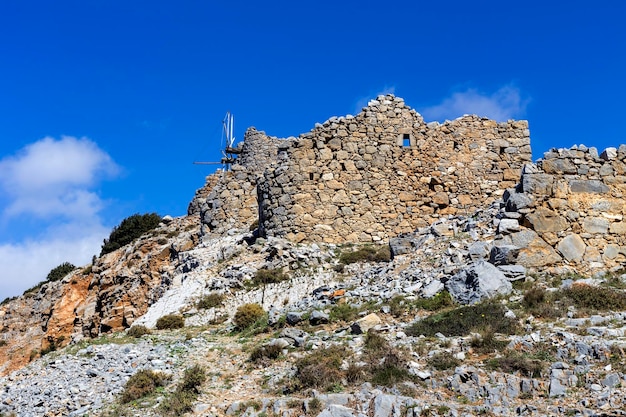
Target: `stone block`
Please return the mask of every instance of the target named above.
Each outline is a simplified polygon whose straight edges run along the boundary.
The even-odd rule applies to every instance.
[[[526,220],[525,225],[526,225],[539,233],[550,232],[557,232],[565,230],[569,227],[567,220],[556,213],[546,208],[540,208],[542,207],[536,209],[534,213],[528,214],[525,219]]]
[[[554,181],[554,176],[547,174],[527,174],[522,177],[522,188],[523,192],[531,194],[546,195],[551,195]]]
[[[557,249],[563,256],[563,257],[569,261],[580,261],[585,253],[586,246],[583,240],[578,234],[572,234],[567,236],[557,245]]]
[[[598,180],[571,180],[569,183],[570,192],[575,193],[609,193],[609,187],[602,182]]]
[[[598,217],[588,217],[583,220],[583,227],[584,231],[588,233],[601,234],[606,234],[609,229],[609,222],[606,218]]]

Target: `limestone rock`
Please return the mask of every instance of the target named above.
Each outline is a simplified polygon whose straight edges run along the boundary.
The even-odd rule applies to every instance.
[[[563,257],[569,261],[580,261],[585,253],[586,246],[584,242],[580,236],[576,234],[570,234],[561,240],[557,247],[558,251],[563,255]]]
[[[446,288],[452,297],[458,302],[465,304],[473,304],[485,298],[489,298],[498,295],[507,294],[512,291],[512,285],[498,268],[491,264],[483,261],[478,261],[450,278],[446,283]]]
[[[355,321],[350,327],[351,333],[355,334],[359,334],[366,333],[372,328],[383,323],[379,316],[374,313],[371,313]]]

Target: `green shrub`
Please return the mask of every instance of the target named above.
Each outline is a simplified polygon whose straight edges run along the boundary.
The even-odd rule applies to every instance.
[[[516,354],[511,354],[509,355],[488,360],[486,363],[487,368],[493,370],[499,370],[503,372],[510,373],[518,371],[523,375],[529,377],[536,377],[540,375],[545,365],[539,360],[535,359],[531,359],[522,355]]]
[[[391,254],[389,246],[376,247],[367,245],[369,246],[364,246],[355,251],[342,253],[339,258],[339,262],[345,265],[360,262],[388,262],[391,258]]]
[[[333,306],[329,313],[329,321],[332,322],[342,321],[345,322],[350,322],[354,320],[358,317],[359,309],[354,307],[347,303],[341,303]]]
[[[427,336],[435,336],[436,333],[441,333],[448,337],[453,336],[465,336],[472,332],[479,332],[490,328],[494,333],[516,334],[519,330],[519,325],[515,319],[505,317],[505,308],[500,304],[489,301],[488,302],[462,307],[452,310],[434,314],[422,320],[416,322],[406,328],[407,335],[414,336],[424,335]]]
[[[530,314],[539,318],[550,319],[554,319],[562,316],[565,311],[560,305],[555,303],[555,297],[543,288],[539,287],[533,287],[525,292],[521,303],[522,307]]]
[[[484,354],[490,353],[494,351],[500,351],[505,348],[508,344],[508,342],[503,340],[498,340],[495,336],[495,334],[491,328],[484,329],[486,330],[481,331],[479,337],[473,337],[470,341],[470,345],[477,353]]]
[[[453,300],[451,296],[448,291],[441,291],[432,297],[428,298],[421,298],[415,302],[415,307],[421,309],[432,311],[437,311],[454,305]]]
[[[266,316],[266,313],[260,305],[255,303],[248,303],[250,304],[245,304],[239,307],[236,312],[233,319],[235,326],[237,330],[242,330],[247,329]]]
[[[157,387],[162,386],[167,379],[163,374],[157,373],[150,370],[140,370],[129,378],[121,395],[121,403],[127,403],[143,397],[152,393],[156,390]]]
[[[282,348],[277,345],[263,345],[255,348],[252,352],[250,356],[250,361],[257,363],[266,363],[268,359],[271,360],[277,359],[282,353]]]
[[[194,402],[195,402],[199,393],[199,387],[206,381],[206,371],[200,365],[195,365],[185,370],[183,378],[179,383],[174,393],[173,393],[160,404],[160,409],[165,415],[172,416],[180,416],[188,412],[192,411]]]
[[[159,225],[161,218],[158,214],[154,213],[148,214],[135,214],[123,220],[118,226],[114,227],[108,239],[105,239],[101,250],[100,256],[114,251],[130,243],[147,232],[154,229]]]
[[[63,278],[71,272],[75,270],[76,266],[68,262],[64,262],[51,270],[47,276],[46,281],[57,281]]]
[[[183,380],[179,384],[177,389],[180,391],[185,391],[190,392],[199,393],[199,387],[205,382],[206,378],[206,371],[200,365],[195,365],[185,370]]]
[[[193,406],[198,396],[191,392],[183,391],[175,391],[162,402],[159,408],[165,416],[174,416],[176,417],[181,416],[193,410]]]
[[[172,314],[166,315],[159,318],[156,323],[156,327],[158,330],[171,329],[176,329],[183,328],[185,324],[184,318],[181,315]]]
[[[560,295],[571,300],[576,307],[598,311],[602,311],[615,310],[620,311],[626,309],[626,294],[624,291],[617,289],[591,286],[582,284],[575,284],[570,287],[559,291]]]
[[[280,269],[270,269],[262,268],[257,271],[254,277],[251,282],[251,286],[256,286],[276,283],[284,281],[290,278]]]
[[[444,370],[454,368],[460,365],[461,362],[457,359],[450,353],[446,352],[439,352],[428,358],[427,361],[428,365],[438,370]]]
[[[127,330],[127,335],[132,337],[139,338],[143,336],[144,335],[151,334],[151,331],[146,326],[140,325],[135,325],[131,327]]]
[[[218,307],[222,305],[225,298],[225,295],[215,292],[210,293],[204,296],[198,301],[196,305],[198,309],[207,309],[214,308]]]
[[[341,368],[342,362],[348,356],[348,352],[344,346],[333,345],[327,348],[322,348],[314,351],[310,354],[297,360],[295,364],[297,369],[296,374],[299,384],[299,388],[313,388],[329,390],[336,384],[340,384],[345,375]]]

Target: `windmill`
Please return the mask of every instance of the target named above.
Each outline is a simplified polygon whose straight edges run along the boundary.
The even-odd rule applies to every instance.
[[[229,169],[231,164],[233,164],[236,160],[235,155],[241,154],[241,149],[233,146],[235,141],[234,134],[234,117],[232,113],[228,112],[222,122],[223,127],[221,143],[222,151],[222,159],[218,162],[193,162],[194,164],[203,165],[223,165],[225,170]]]

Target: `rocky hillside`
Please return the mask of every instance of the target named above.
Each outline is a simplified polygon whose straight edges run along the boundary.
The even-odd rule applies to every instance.
[[[0,415],[29,416],[245,416],[391,417],[500,415],[626,416],[626,228],[626,145],[600,152],[583,146],[549,151],[542,160],[530,164],[530,137],[526,122],[499,123],[470,115],[443,124],[427,123],[399,97],[381,96],[357,115],[331,119],[297,138],[277,139],[250,127],[232,169],[211,175],[189,204],[188,215],[179,218],[163,217],[157,228],[55,281],[44,282],[0,306]]]
[[[502,237],[498,227],[506,204],[500,203],[469,216],[447,216],[432,225],[391,240],[389,245],[297,245],[281,239],[255,239],[251,232],[197,241],[197,223],[190,218],[174,219],[138,241],[99,260],[91,269],[68,276],[58,284],[58,297],[42,305],[53,289],[51,284],[4,306],[4,335],[16,335],[21,342],[43,336],[58,343],[55,350],[38,355],[9,363],[14,367],[31,362],[1,379],[0,412],[22,416],[101,415],[177,415],[187,409],[191,415],[285,415],[465,416],[480,415],[623,415],[626,401],[626,274],[614,273],[588,277],[569,275],[527,275],[525,268],[513,262],[517,257],[493,244]],[[123,403],[131,376],[146,369],[166,376],[164,385],[137,399]],[[38,307],[48,326],[31,328],[22,333],[15,324],[27,303]],[[205,376],[188,402],[181,401],[183,381],[196,364]],[[171,314],[184,319],[183,328],[157,330],[158,318]],[[262,306],[263,314],[242,325],[241,306],[252,303]],[[17,352],[16,344],[6,343],[5,352]],[[100,326],[100,335],[84,336]]]

